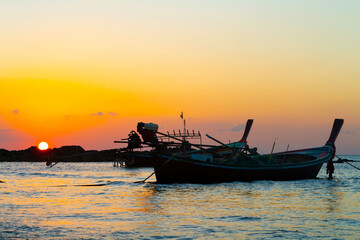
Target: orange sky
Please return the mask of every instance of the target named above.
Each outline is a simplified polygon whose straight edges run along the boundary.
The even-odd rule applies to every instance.
[[[155,1],[147,4],[141,1],[117,2],[103,2],[91,1],[85,5],[82,1],[38,1],[21,2],[7,1],[0,2],[0,94],[0,148],[20,149],[35,145],[40,141],[49,141],[51,147],[78,144],[88,149],[115,148],[114,140],[126,137],[128,132],[136,127],[138,121],[156,122],[165,130],[182,129],[179,114],[184,111],[189,127],[207,133],[224,141],[235,140],[243,133],[232,128],[251,118],[255,119],[253,131],[250,135],[252,145],[258,146],[261,152],[269,152],[275,137],[280,151],[289,144],[295,148],[322,145],[327,138],[334,118],[345,118],[345,124],[338,140],[338,152],[343,153],[360,154],[359,146],[360,140],[360,98],[358,92],[360,88],[360,39],[358,1],[332,1],[328,2],[296,1],[291,2],[276,1],[270,4],[266,1],[231,1],[191,2],[180,2]]]

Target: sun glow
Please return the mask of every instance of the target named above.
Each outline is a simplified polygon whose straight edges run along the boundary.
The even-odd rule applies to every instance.
[[[45,142],[41,142],[40,144],[39,142],[38,148],[41,150],[47,150],[48,148],[48,144]]]

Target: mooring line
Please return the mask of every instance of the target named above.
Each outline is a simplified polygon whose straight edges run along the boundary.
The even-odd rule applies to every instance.
[[[360,168],[357,167],[353,165],[348,162],[345,161],[345,163],[346,163],[355,168],[356,169],[360,170]]]
[[[336,163],[345,163],[353,167],[358,170],[360,170],[360,168],[357,167],[352,164],[348,163],[351,162],[360,162],[360,161],[357,160],[343,159],[336,155],[334,155],[338,158],[338,162]]]
[[[145,181],[151,177],[151,176],[155,174],[155,171],[148,176],[148,177],[141,181],[136,181],[133,183],[145,183]],[[160,169],[164,166],[169,162],[170,162],[170,161],[176,154],[175,152],[171,157],[162,164],[159,169]]]
[[[360,162],[359,160],[353,160],[347,159],[343,159],[336,155],[335,155],[338,159],[338,163],[347,162]]]

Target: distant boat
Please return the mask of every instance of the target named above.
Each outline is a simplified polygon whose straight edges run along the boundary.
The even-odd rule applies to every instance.
[[[137,132],[133,131],[129,133],[127,138],[124,138],[120,141],[113,141],[116,143],[126,143],[128,147],[120,148],[118,151],[118,158],[114,161],[114,166],[133,167],[153,167],[156,156],[156,152],[160,150],[169,154],[176,153],[182,151],[191,152],[193,155],[206,149],[211,152],[216,152],[216,154],[224,156],[232,153],[234,148],[238,149],[246,147],[246,139],[249,134],[253,121],[252,119],[248,119],[243,136],[240,141],[227,144],[217,145],[205,145],[201,143],[201,136],[200,132],[191,131],[193,132],[186,131],[184,126],[184,132],[181,132],[165,133],[158,132],[158,124],[138,122],[137,127]],[[189,142],[188,139],[195,139],[200,140],[200,144],[194,144]],[[170,141],[175,139],[177,142]],[[142,141],[139,135],[141,135]]]
[[[186,131],[177,133],[176,132],[164,134],[157,131],[159,127],[157,124],[152,123],[148,123],[138,122],[137,127],[137,132],[133,130],[129,133],[127,138],[123,138],[122,140],[113,142],[118,143],[125,143],[128,145],[126,147],[118,149],[118,158],[114,161],[114,166],[133,167],[153,167],[154,155],[154,151],[159,148],[164,149],[169,153],[177,152],[186,148],[187,152],[193,150],[189,144],[186,144],[188,139],[199,139],[201,143],[201,136],[200,132],[191,131],[193,132]],[[184,143],[175,143],[170,140],[175,138],[180,141],[184,141]],[[160,136],[156,136],[158,132]],[[200,143],[199,145],[204,146]]]
[[[344,119],[335,119],[329,139],[324,146],[299,150],[260,155],[246,153],[247,145],[242,144],[241,148],[231,146],[222,144],[221,149],[227,149],[227,154],[220,154],[219,148],[207,149],[200,151],[170,153],[158,151],[154,164],[155,175],[158,183],[208,183],[219,182],[242,181],[265,180],[288,180],[309,179],[316,178],[323,164],[328,162],[329,177],[332,177],[333,168],[332,161],[335,155],[335,141],[342,127]]]

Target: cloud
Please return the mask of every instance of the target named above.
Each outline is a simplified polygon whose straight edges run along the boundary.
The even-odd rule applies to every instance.
[[[359,131],[360,133],[360,128],[356,128],[356,129],[344,131],[344,133],[349,135],[358,133]]]
[[[238,132],[243,130],[245,126],[244,124],[238,124],[238,125],[233,127],[229,129],[221,129],[218,131],[224,132],[228,131],[233,132]]]
[[[98,113],[94,113],[91,115],[103,116],[105,114],[102,112],[96,112]]]
[[[13,131],[13,129],[0,129],[1,132],[6,132]]]
[[[92,116],[103,116],[107,115],[112,116],[117,116],[118,114],[114,112],[110,112],[106,113],[102,112],[98,112],[96,113],[92,113]]]
[[[0,142],[4,142],[2,143],[0,148],[3,148],[3,143],[7,143],[8,141],[13,140],[14,137],[13,136],[14,132],[13,129],[0,129]]]
[[[356,133],[355,131],[346,131],[343,133],[350,135]]]

